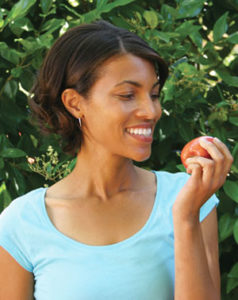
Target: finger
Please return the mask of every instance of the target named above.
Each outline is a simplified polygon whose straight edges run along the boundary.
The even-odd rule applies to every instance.
[[[191,165],[195,164],[200,165],[201,170],[202,174],[202,178],[203,184],[208,185],[210,186],[213,181],[214,177],[215,166],[215,162],[211,159],[195,156],[197,157],[193,157],[186,160],[187,165],[188,163],[188,167],[189,169]]]
[[[203,173],[201,165],[197,163],[189,163],[187,169],[187,173],[192,175],[195,178],[199,179],[200,182],[202,175],[202,173]]]
[[[219,180],[219,182],[223,180],[227,175],[228,170],[225,167],[226,162],[225,160],[225,156],[218,146],[217,145],[204,139],[201,139],[200,144],[203,148],[207,150],[210,155],[212,159],[215,163],[214,168],[214,179]]]
[[[230,169],[234,159],[226,145],[219,140],[218,138],[214,138],[213,142],[224,156],[225,157],[225,161],[224,166],[227,171],[228,173]]]
[[[199,142],[202,147],[207,150],[207,151],[210,155],[214,161],[221,163],[223,163],[224,157],[224,155],[222,151],[212,142],[208,141],[205,139],[200,139]]]

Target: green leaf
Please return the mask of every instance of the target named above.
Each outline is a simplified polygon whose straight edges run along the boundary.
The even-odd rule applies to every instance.
[[[174,30],[176,31],[174,32],[178,32],[180,35],[185,36],[190,35],[195,32],[196,32],[201,29],[201,26],[193,25],[194,21],[192,20],[184,22]]]
[[[232,235],[233,231],[233,227],[235,222],[234,218],[231,217],[229,213],[225,213],[227,214],[222,215],[219,220],[219,241],[221,242],[225,240],[227,238]]]
[[[0,156],[0,169],[3,169],[4,167],[4,161]]]
[[[64,25],[65,24],[65,20],[63,19],[58,19],[52,18],[54,19],[51,19],[45,23],[44,24],[42,28],[41,27],[41,32],[47,31],[47,33],[51,33],[53,32]]]
[[[238,126],[238,115],[237,117],[235,116],[230,116],[229,118],[229,122],[236,126]]]
[[[238,183],[233,181],[227,180],[224,185],[223,187],[226,194],[234,201],[238,203]]]
[[[17,100],[16,103],[13,98],[5,97],[4,101],[0,101],[1,120],[7,130],[8,133],[15,133],[20,122],[25,119],[27,118],[27,111],[25,110],[17,104]],[[12,148],[12,145],[8,147]],[[10,126],[8,125],[11,124]]]
[[[35,54],[34,57],[32,61],[32,66],[35,70],[39,70],[42,64],[42,59],[43,55],[42,55],[41,51],[37,53],[36,52],[36,56]],[[29,82],[23,78],[24,81],[26,86],[29,86],[29,90],[32,86],[32,84],[29,84]],[[31,76],[31,81],[32,83],[32,79],[33,79]]]
[[[68,166],[68,168],[72,171],[76,164],[77,160],[75,157],[74,159],[72,159]]]
[[[124,18],[115,16],[111,16],[110,18],[113,24],[116,26],[124,28],[128,30],[132,29],[132,27],[130,23],[126,20]],[[138,15],[137,13],[137,17],[138,19]]]
[[[43,13],[43,14],[47,14],[51,7],[53,2],[53,0],[40,0],[41,9]]]
[[[9,26],[11,30],[15,35],[20,36],[24,31],[29,32],[34,30],[34,28],[31,22],[28,18],[24,17],[22,18],[21,18],[11,22]]]
[[[226,293],[228,294],[234,289],[238,286],[238,282],[237,278],[233,279],[235,278],[230,278],[227,280]],[[235,299],[234,297],[233,299]]]
[[[52,46],[53,40],[54,39],[52,34],[51,34],[47,32],[46,33],[41,35],[36,39],[38,46],[38,48],[40,48],[44,47],[48,49]]]
[[[0,10],[0,28],[4,26],[4,15],[2,10]]]
[[[15,41],[19,42],[24,47],[24,51],[25,49],[29,55],[30,54],[34,52],[40,47],[38,43],[37,45],[36,39],[32,37],[27,37],[29,38],[23,38],[25,39],[21,38],[15,39]]]
[[[97,9],[101,9],[103,6],[107,4],[108,0],[97,0],[97,4],[96,5]]]
[[[4,93],[8,98],[13,100],[15,97],[17,93],[18,89],[18,85],[17,81],[13,80],[9,80],[11,81],[7,81],[7,84],[6,82],[3,92],[4,90]]]
[[[143,15],[143,16],[147,23],[150,27],[151,28],[153,29],[156,28],[159,22],[158,17],[156,12],[151,10],[152,11],[145,11]]]
[[[18,18],[21,18],[25,16],[30,8],[36,3],[36,0],[20,0],[14,5],[8,15],[8,16],[5,21],[5,26],[9,23]]]
[[[159,31],[158,30],[156,34],[157,36],[157,37],[167,43],[170,41],[170,37],[168,36],[166,32]]]
[[[11,175],[11,179],[15,179],[13,180],[14,182],[14,186],[17,193],[18,194],[24,194],[26,190],[26,185],[24,177],[19,170],[15,168],[11,168],[12,173]]]
[[[196,16],[201,12],[203,5],[204,1],[202,0],[183,0],[180,5],[179,7],[177,19],[191,18]]]
[[[78,13],[73,8],[69,7],[66,5],[62,3],[61,2],[60,6],[63,7],[74,15],[78,18],[79,18],[79,21],[81,21],[82,16]]]
[[[0,153],[4,148],[8,148],[13,147],[13,146],[9,140],[6,136],[5,134],[1,134],[0,137]]]
[[[12,200],[10,195],[6,187],[6,186],[5,182],[3,182],[0,187],[0,202],[4,203],[3,204],[3,208],[5,208],[10,204]]]
[[[178,13],[176,9],[171,6],[164,4],[163,4],[161,8],[161,14],[166,22],[167,23],[171,21],[176,18]]]
[[[178,127],[179,133],[181,136],[185,141],[189,141],[193,139],[194,135],[193,129],[188,122],[187,122],[180,120],[179,119],[178,125],[177,123]]]
[[[11,69],[11,75],[15,78],[19,78],[21,75],[23,70],[22,67],[19,67]]]
[[[201,35],[198,31],[194,31],[196,32],[192,32],[190,35],[190,37],[194,43],[197,47],[202,48],[203,39]]]
[[[176,165],[177,169],[181,172],[186,172],[186,169],[183,164],[178,164],[180,165]]]
[[[238,280],[238,261],[232,268],[230,272],[228,273],[228,277],[231,278],[237,278]]]
[[[216,70],[216,73],[220,76],[222,80],[230,86],[238,87],[238,76],[233,76],[227,73],[227,71],[220,70]]]
[[[233,232],[234,238],[237,244],[238,244],[238,218],[235,223],[233,228]]]
[[[5,42],[0,42],[0,56],[1,56],[6,60],[16,65],[19,64],[20,58],[23,57],[23,54],[20,52],[16,50],[9,47],[8,46]]]
[[[0,152],[0,156],[4,158],[17,158],[26,156],[26,154],[23,150],[15,148],[5,148]]]
[[[238,32],[236,32],[232,34],[227,38],[227,41],[231,43],[236,44],[238,43]]]
[[[237,167],[238,169],[238,142],[237,142],[232,151],[232,155],[234,159],[234,161],[232,167]],[[238,173],[238,170],[237,171]]]
[[[81,22],[90,23],[95,20],[99,18],[100,18],[101,14],[110,12],[113,9],[117,7],[126,5],[131,3],[135,1],[136,0],[117,0],[112,2],[104,4],[105,5],[100,5],[100,8],[95,8],[97,9],[92,10],[81,16]]]
[[[101,10],[101,13],[105,13],[109,12],[113,9],[117,7],[124,6],[131,3],[135,1],[136,0],[116,0],[110,3],[105,4],[107,5],[102,6],[100,10]]]
[[[222,37],[225,32],[227,31],[228,27],[227,20],[228,12],[225,12],[215,23],[213,29],[213,38],[214,42],[218,42]]]
[[[226,289],[226,292],[229,293],[235,288],[238,286],[238,263],[236,263],[232,268],[230,272],[229,272],[227,276],[228,278]]]
[[[171,66],[173,68],[177,67],[179,64],[186,63],[188,62],[188,58],[187,57],[183,57],[174,62]]]

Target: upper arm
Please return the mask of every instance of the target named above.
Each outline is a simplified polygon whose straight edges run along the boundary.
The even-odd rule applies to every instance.
[[[201,228],[204,244],[209,270],[213,281],[216,288],[220,291],[220,278],[219,257],[218,236],[218,232],[217,215],[216,208],[214,208],[211,212],[201,223]]]
[[[0,287],[1,285],[0,292],[0,299],[17,300],[33,300],[33,287],[34,285],[33,274],[22,267],[4,248],[0,247]]]

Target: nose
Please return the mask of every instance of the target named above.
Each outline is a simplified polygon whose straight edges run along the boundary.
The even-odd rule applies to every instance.
[[[153,100],[150,95],[149,97],[144,97],[144,98],[138,101],[137,116],[140,118],[149,119],[153,120],[154,119],[156,120],[160,118],[162,113],[162,110],[161,105],[158,99]]]

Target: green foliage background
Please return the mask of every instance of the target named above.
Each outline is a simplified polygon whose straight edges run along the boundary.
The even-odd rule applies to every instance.
[[[162,92],[161,100],[164,111],[163,116],[156,129],[151,158],[145,162],[137,164],[146,168],[176,172],[184,169],[180,162],[179,152],[185,143],[198,135],[211,135],[217,137],[227,144],[234,157],[234,163],[226,184],[217,193],[221,201],[218,208],[219,224],[220,259],[222,278],[222,300],[238,299],[238,253],[237,249],[238,237],[238,106],[238,55],[238,0],[171,0],[167,1],[159,0],[144,1],[134,0],[117,0],[113,1],[103,0],[94,1],[32,0],[10,1],[0,0],[0,127],[0,212],[16,197],[45,184],[49,185],[67,173],[73,166],[76,161],[61,152],[58,136],[41,137],[36,129],[29,122],[29,113],[27,98],[35,76],[47,51],[58,36],[68,29],[84,22],[88,23],[101,18],[137,33],[159,52],[170,65],[170,76]],[[35,158],[33,166],[27,162]]]

